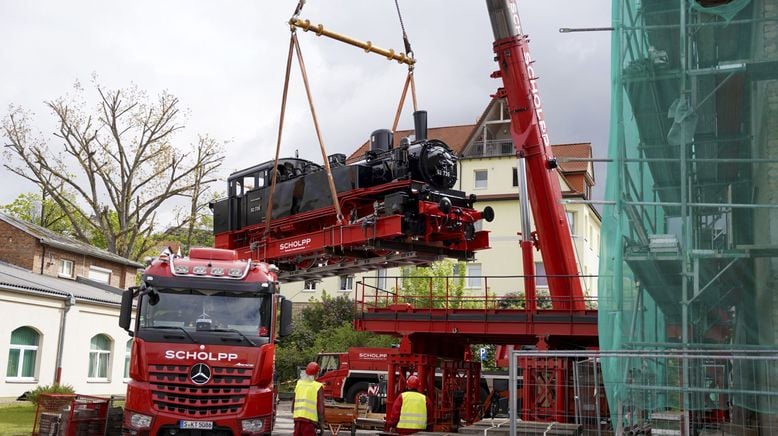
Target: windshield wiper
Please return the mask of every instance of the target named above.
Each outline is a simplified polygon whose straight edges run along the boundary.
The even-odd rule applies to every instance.
[[[199,343],[187,330],[182,327],[178,326],[150,326],[144,328],[163,329],[173,329],[182,331],[191,341],[195,343]]]
[[[236,333],[242,337],[244,339],[250,344],[254,346],[258,345],[255,343],[243,333],[236,329],[211,329],[208,331],[215,332],[231,332]]]

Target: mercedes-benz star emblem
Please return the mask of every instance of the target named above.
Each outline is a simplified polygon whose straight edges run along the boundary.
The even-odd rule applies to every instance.
[[[190,370],[190,378],[193,383],[198,385],[202,385],[206,383],[210,380],[212,375],[211,368],[207,365],[203,363],[199,363],[192,366]]]

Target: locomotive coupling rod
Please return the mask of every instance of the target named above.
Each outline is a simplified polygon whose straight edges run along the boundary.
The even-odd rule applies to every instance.
[[[370,41],[365,42],[354,39],[350,37],[327,30],[322,24],[311,24],[310,20],[305,20],[298,18],[292,18],[288,23],[293,27],[297,27],[306,31],[311,31],[315,32],[317,36],[325,36],[347,44],[361,48],[367,52],[375,53],[383,56],[390,60],[394,60],[399,63],[411,66],[415,64],[416,60],[402,52],[398,53],[391,49],[384,49],[379,47],[373,46]]]

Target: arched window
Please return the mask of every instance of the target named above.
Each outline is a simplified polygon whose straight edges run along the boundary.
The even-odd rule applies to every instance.
[[[124,370],[124,375],[123,375],[125,379],[129,379],[130,378],[129,373],[130,362],[132,343],[133,339],[127,340],[125,353]]]
[[[18,380],[22,379],[33,380],[35,379],[37,353],[40,337],[39,333],[29,327],[20,327],[12,332],[8,358],[8,363],[6,375],[8,379],[14,379]]]
[[[90,379],[107,380],[109,375],[111,347],[111,340],[107,335],[99,334],[91,338],[89,360],[89,372],[88,376]]]

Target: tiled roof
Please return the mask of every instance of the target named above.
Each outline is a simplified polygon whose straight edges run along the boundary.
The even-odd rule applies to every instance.
[[[42,244],[54,247],[71,252],[86,255],[129,266],[139,268],[144,268],[143,264],[131,260],[98,248],[93,246],[64,236],[45,228],[29,222],[23,221],[12,216],[0,213],[0,221],[3,221],[32,236],[40,240]]]
[[[464,148],[471,133],[475,125],[463,125],[459,126],[435,127],[429,128],[427,134],[428,138],[438,139],[446,143],[456,155],[459,155]],[[347,162],[351,163],[355,161],[360,160],[365,153],[369,148],[369,141],[366,141],[353,153],[348,157]],[[394,146],[399,145],[400,139],[414,134],[414,130],[401,130],[394,133]]]
[[[95,285],[77,281],[64,279],[37,274],[30,271],[4,262],[0,262],[0,289],[4,289],[27,294],[60,298],[68,298],[71,294],[78,300],[114,305],[120,305],[123,289],[115,288],[103,284]]]
[[[570,144],[562,144],[552,145],[552,149],[555,157],[560,161],[559,164],[563,172],[571,173],[576,172],[585,172],[589,171],[591,163],[586,161],[572,162],[563,162],[564,158],[575,158],[592,159],[592,150],[591,143],[572,143]]]

